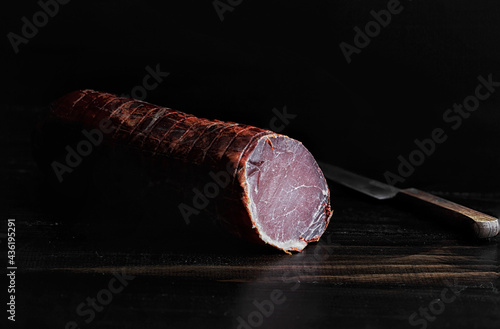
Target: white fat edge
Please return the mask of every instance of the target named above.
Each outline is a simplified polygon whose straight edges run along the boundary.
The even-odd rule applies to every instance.
[[[266,242],[265,243],[286,251],[294,250],[295,251],[301,251],[307,246],[307,242],[300,238],[296,239],[290,239],[285,241],[279,242],[273,239],[265,233],[258,219],[256,205],[252,198],[252,194],[250,192],[250,186],[245,182],[248,182],[247,170],[246,169],[247,163],[243,169],[244,173],[245,181],[242,185],[244,190],[248,197],[248,202],[246,206],[250,213],[250,218],[252,222],[252,228],[256,228],[258,234],[262,241]],[[263,138],[283,136],[288,138],[290,137],[278,134],[271,134],[269,135],[265,135],[259,138],[258,142]]]

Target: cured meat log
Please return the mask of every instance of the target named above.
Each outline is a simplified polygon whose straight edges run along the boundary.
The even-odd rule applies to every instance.
[[[54,102],[40,129],[50,129],[51,125],[68,126],[77,125],[85,129],[83,133],[93,138],[112,148],[121,147],[140,155],[146,164],[152,181],[161,181],[188,194],[189,198],[175,209],[167,209],[166,212],[179,211],[187,223],[203,209],[209,209],[228,231],[242,238],[261,244],[268,244],[284,251],[302,251],[309,242],[319,240],[328,225],[332,213],[328,186],[318,165],[309,151],[298,141],[281,134],[247,125],[199,118],[192,115],[137,100],[91,90],[83,90],[70,93]],[[52,169],[59,175],[63,173],[64,164],[51,162]],[[94,132],[98,129],[103,132],[100,136]]]

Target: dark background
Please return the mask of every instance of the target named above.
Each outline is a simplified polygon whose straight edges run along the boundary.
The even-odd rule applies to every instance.
[[[213,239],[165,234],[165,228],[138,219],[115,226],[122,218],[100,222],[106,215],[97,216],[85,206],[60,212],[61,201],[43,189],[43,178],[31,156],[30,134],[39,114],[50,102],[73,90],[89,88],[118,94],[129,93],[134,86],[141,85],[147,65],[171,73],[157,88],[147,93],[147,101],[200,116],[267,127],[274,115],[273,107],[297,115],[282,132],[303,142],[316,158],[384,181],[384,171],[397,172],[400,154],[406,158],[415,148],[414,139],[429,138],[434,127],[444,128],[449,138],[400,186],[428,190],[496,216],[500,215],[500,155],[498,151],[500,90],[494,93],[454,132],[441,118],[445,111],[474,93],[478,75],[500,81],[500,22],[498,1],[400,1],[404,9],[348,64],[338,45],[342,42],[353,43],[355,25],[362,28],[373,19],[369,11],[386,9],[388,1],[243,1],[220,20],[211,1],[73,1],[60,6],[58,14],[15,54],[6,36],[8,32],[21,33],[23,15],[30,20],[40,8],[36,1],[13,1],[3,4],[0,19],[2,29],[0,106],[2,218],[15,217],[19,225],[19,327],[60,328],[75,316],[76,305],[106,286],[112,271],[126,267],[138,277],[89,327],[198,327],[237,327],[236,318],[256,310],[251,301],[265,299],[277,286],[287,292],[288,302],[261,327],[296,326],[307,327],[412,328],[407,317],[439,296],[447,280],[467,286],[467,290],[432,326],[498,328],[500,309],[498,290],[499,240],[478,245],[445,228],[424,221],[404,209],[388,207],[331,185],[335,214],[323,240],[331,257],[318,266],[310,250],[293,257],[243,246],[234,241],[216,243]],[[301,288],[292,294],[289,285],[281,280],[285,268],[295,273],[308,265],[314,273],[300,276]]]
[[[160,4],[148,1],[72,1],[59,8],[59,12],[15,55],[6,36],[2,44],[3,106],[15,115],[43,106],[70,91],[87,88],[120,94],[129,93],[133,87],[141,83],[148,65],[171,73],[156,89],[148,93],[147,101],[204,117],[235,121],[265,127],[274,115],[272,109],[287,106],[288,112],[298,115],[282,132],[304,142],[316,157],[380,179],[386,170],[397,173],[398,155],[406,157],[415,147],[412,140],[427,138],[435,127],[443,127],[450,136],[402,186],[428,187],[440,184],[467,192],[498,188],[500,158],[497,154],[499,96],[495,93],[454,132],[442,121],[442,114],[456,102],[473,93],[479,76],[493,73],[493,80],[499,80],[500,30],[497,16],[499,7],[495,1],[402,1],[402,13],[393,16],[391,21],[348,65],[338,45],[343,41],[353,45],[354,26],[364,27],[372,18],[369,11],[386,9],[388,1],[317,1],[310,3],[299,1],[243,1],[231,11],[226,11],[222,23],[211,1],[165,1]],[[30,19],[39,8],[35,1],[8,3],[1,16],[5,31],[20,34],[23,15]]]

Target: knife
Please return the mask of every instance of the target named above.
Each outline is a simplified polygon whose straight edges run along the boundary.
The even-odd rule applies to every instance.
[[[392,199],[395,198],[409,202],[420,208],[432,210],[440,215],[439,218],[448,220],[455,226],[463,226],[468,230],[472,230],[475,236],[482,239],[491,238],[497,235],[500,230],[499,219],[488,215],[414,188],[401,189],[348,171],[333,165],[318,161],[318,163],[326,177],[335,182],[362,193],[380,200]]]

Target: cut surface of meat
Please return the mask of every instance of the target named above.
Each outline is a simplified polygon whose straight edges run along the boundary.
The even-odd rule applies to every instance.
[[[104,134],[102,144],[112,149],[117,146],[140,156],[153,183],[160,181],[165,182],[189,197],[184,209],[191,209],[190,214],[205,211],[220,221],[223,227],[235,235],[256,243],[270,245],[285,251],[302,251],[309,241],[318,241],[328,225],[332,213],[329,190],[325,179],[314,158],[301,142],[280,134],[248,125],[201,118],[168,108],[154,105],[146,102],[91,90],[81,90],[69,94],[54,102],[47,116],[38,126],[38,137],[47,144],[53,143],[45,135],[56,135],[57,139],[65,138],[50,130],[54,127],[75,127],[95,131],[99,128],[104,120],[108,121],[111,131]],[[54,154],[58,152],[38,150],[38,155]],[[44,167],[50,167],[50,159],[45,159]],[[65,158],[61,152],[59,159]],[[43,143],[36,144],[43,148]]]
[[[324,231],[329,220],[329,192],[327,184],[319,167],[310,152],[299,142],[281,135],[262,136],[258,141],[257,145],[249,157],[245,168],[246,192],[248,192],[251,217],[263,241],[285,250],[302,250],[308,242],[318,240]]]

